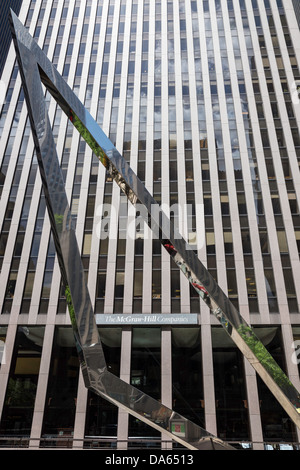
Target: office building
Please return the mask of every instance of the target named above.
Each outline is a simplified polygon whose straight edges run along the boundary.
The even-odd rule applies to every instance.
[[[19,18],[161,206],[174,209],[173,221],[182,224],[177,208],[188,207],[188,223],[182,226],[190,245],[299,391],[298,348],[300,337],[299,280],[300,218],[299,209],[300,109],[299,86],[300,33],[292,0],[159,0],[23,0]],[[46,98],[89,289],[107,361],[112,372],[229,443],[249,449],[299,448],[299,431],[265,385],[169,257],[169,255],[139,220],[131,237],[132,216],[128,201],[47,91]],[[2,78],[7,90],[0,117],[1,211],[0,264],[1,299],[0,438],[1,446],[24,445],[30,448],[52,446],[140,448],[172,446],[161,433],[87,390],[82,379],[53,240],[17,64],[11,48]]]

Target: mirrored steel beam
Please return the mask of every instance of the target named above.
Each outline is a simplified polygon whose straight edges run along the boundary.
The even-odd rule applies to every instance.
[[[101,352],[101,341],[93,342],[97,336],[88,293],[83,277],[79,273],[83,267],[79,267],[80,255],[77,268],[78,249],[74,232],[64,190],[62,179],[58,177],[59,167],[51,129],[41,94],[38,100],[35,95],[38,80],[44,84],[116,182],[133,204],[140,203],[146,208],[145,220],[159,239],[174,261],[238,347],[249,361],[278,400],[296,425],[300,428],[300,397],[299,393],[227,297],[186,242],[174,227],[165,213],[159,210],[159,206],[123,158],[40,49],[15,16],[13,15],[16,48],[23,81],[26,86],[25,94],[28,105],[43,182],[46,188],[45,193],[49,201],[48,206],[59,257],[65,262],[61,262],[62,276],[70,290],[70,295],[78,336],[79,351],[84,352],[85,364],[88,353],[95,348],[99,357],[95,363],[95,370],[99,370],[99,364],[103,364],[105,369],[105,361]],[[83,306],[82,298],[78,299],[78,292],[83,292],[87,305]],[[87,375],[91,374],[92,368],[86,366]],[[74,266],[70,268],[70,259]],[[61,218],[59,225],[57,215]]]
[[[80,126],[72,110],[78,99],[53,67],[44,54],[12,11],[11,20],[12,33],[31,125],[40,172],[55,245],[63,282],[83,377],[87,388],[189,449],[205,449],[228,450],[233,448],[199,426],[119,378],[108,371],[96,322],[86,282],[79,249],[57,154],[42,85],[42,82],[53,95],[57,102],[79,128],[81,134],[94,149],[102,162],[109,168],[109,160],[90,136],[92,128],[102,139],[103,133],[87,115],[89,130]]]

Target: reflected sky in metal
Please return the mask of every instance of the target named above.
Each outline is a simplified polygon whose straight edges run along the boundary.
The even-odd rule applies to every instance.
[[[11,17],[12,31],[37,154],[42,181],[54,239],[67,299],[77,347],[86,386],[115,404],[191,449],[210,448],[229,448],[220,440],[206,431],[110,373],[107,369],[93,310],[86,283],[80,255],[56,150],[41,83],[47,88],[115,181],[133,204],[142,203],[147,210],[146,222],[155,233],[159,233],[159,239],[174,261],[235,343],[249,361],[278,400],[296,425],[300,428],[300,394],[295,388],[215,281],[186,242],[176,230],[164,212],[153,210],[157,203],[127,163],[44,54],[12,11]],[[185,427],[185,437],[177,435],[174,423],[181,421]],[[157,419],[158,414],[164,416],[163,422]]]

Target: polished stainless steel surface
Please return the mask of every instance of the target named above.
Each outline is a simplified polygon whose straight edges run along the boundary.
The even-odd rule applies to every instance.
[[[127,163],[103,132],[35,42],[12,11],[11,17],[12,31],[28,109],[52,229],[69,307],[77,347],[86,386],[115,404],[191,449],[212,448],[227,449],[227,445],[206,431],[110,373],[107,369],[93,310],[86,283],[65,189],[43,93],[41,81],[47,88],[115,181],[133,204],[140,203],[147,209],[145,220],[154,232],[159,235],[159,239],[178,267],[184,274],[233,340],[255,369],[297,426],[300,427],[300,395],[290,381],[255,335],[252,329],[244,320],[186,242],[181,236]],[[184,433],[177,433],[177,423],[183,424]]]

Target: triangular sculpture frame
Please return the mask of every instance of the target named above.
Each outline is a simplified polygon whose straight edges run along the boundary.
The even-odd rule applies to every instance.
[[[157,203],[79,100],[13,12],[11,11],[10,19],[13,38],[31,125],[49,217],[67,300],[82,372],[86,387],[189,449],[233,449],[228,444],[119,378],[108,371],[86,282],[61,170],[59,163],[43,90],[42,83],[51,94],[112,177],[134,206],[137,203],[143,204],[147,211],[146,221],[152,230],[158,230],[161,243],[179,268],[188,279],[237,346],[249,361],[290,417],[296,426],[300,427],[300,394],[274,360],[252,330],[229,300],[186,242],[174,228],[168,217],[161,211],[153,211],[152,207],[158,207]],[[178,420],[185,423],[186,435],[182,437],[171,424]],[[164,422],[157,422],[155,418],[158,414],[164,416]],[[168,234],[164,231],[168,226]]]

